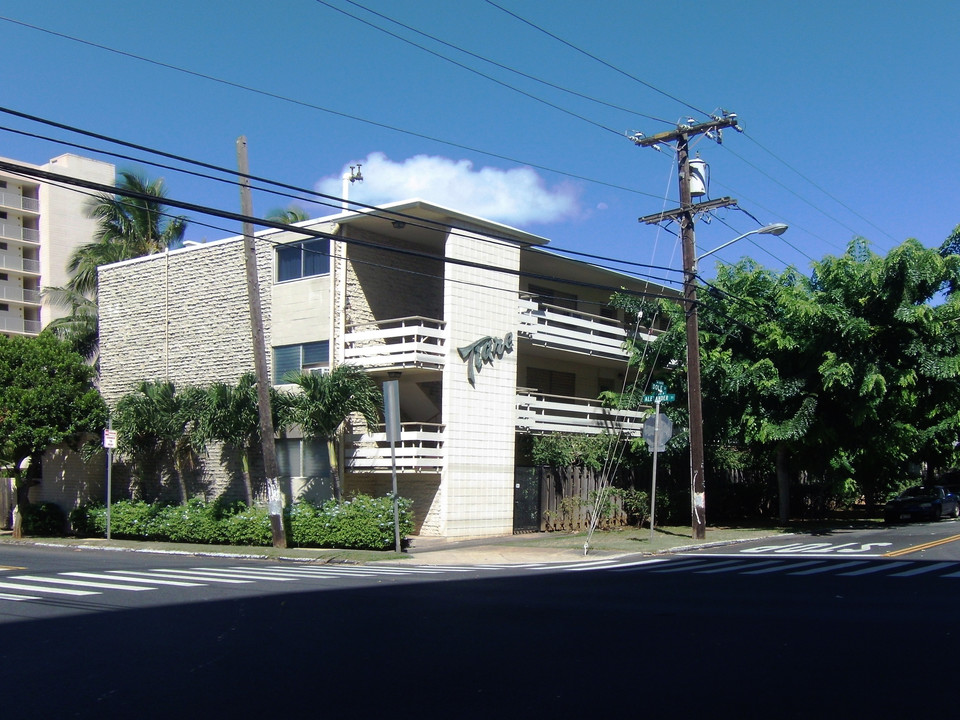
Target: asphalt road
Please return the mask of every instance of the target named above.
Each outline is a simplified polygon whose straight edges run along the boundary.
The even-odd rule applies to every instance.
[[[0,547],[0,617],[6,712],[29,717],[305,717],[546,717],[702,715],[775,718],[894,716],[953,711],[957,598],[960,591],[960,544],[947,540],[960,532],[960,524],[943,524],[752,543],[668,557],[638,557],[551,566],[451,568],[334,568],[260,561]],[[149,588],[134,590],[55,583],[52,579]],[[97,594],[59,595],[47,591],[58,587]],[[892,543],[857,552],[862,544]]]

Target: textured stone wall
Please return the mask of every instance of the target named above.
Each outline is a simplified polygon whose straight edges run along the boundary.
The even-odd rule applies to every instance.
[[[101,392],[111,408],[141,380],[169,380],[179,387],[186,385],[206,386],[218,381],[232,383],[254,368],[242,240],[234,239],[142,258],[102,268],[99,279]],[[203,460],[204,473],[192,480],[192,489],[208,497],[242,498],[242,483],[238,477],[238,459],[214,443]],[[258,240],[256,245],[265,339],[270,348],[271,324],[271,290],[273,274],[273,244]]]
[[[347,249],[348,262],[346,284],[346,319],[348,325],[379,320],[415,316],[441,319],[443,311],[443,287],[444,267],[441,261],[348,244]],[[373,242],[386,243],[385,238],[349,229],[348,236]],[[424,247],[391,238],[389,242],[394,247],[424,251]]]

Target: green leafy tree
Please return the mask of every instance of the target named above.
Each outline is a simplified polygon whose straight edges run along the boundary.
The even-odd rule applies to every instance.
[[[791,479],[802,475],[819,483],[823,494],[849,494],[853,486],[872,505],[901,480],[912,462],[934,468],[951,462],[960,426],[960,397],[957,382],[960,358],[955,322],[960,308],[956,295],[959,257],[946,251],[927,249],[910,239],[881,257],[871,252],[865,240],[854,240],[842,256],[822,259],[809,279],[791,268],[777,274],[749,260],[717,269],[717,276],[700,295],[700,327],[704,421],[707,461],[712,472],[755,470],[777,478],[780,517],[785,523],[789,516]],[[653,352],[634,354],[646,371],[680,370],[670,384],[679,389],[675,423],[686,424],[685,344],[683,311],[678,305],[666,302],[660,310],[672,318],[671,328],[659,337]]]
[[[66,287],[45,287],[44,292],[54,305],[69,311],[68,315],[49,324],[52,332],[90,360],[96,361],[99,345],[97,295],[97,271],[100,266],[163,251],[181,242],[187,225],[186,218],[170,216],[163,201],[167,191],[162,179],[151,180],[133,171],[120,171],[117,189],[148,196],[144,198],[128,197],[122,194],[99,194],[92,197],[87,209],[87,214],[98,222],[93,241],[77,247],[69,258],[67,270],[70,276]]]
[[[190,386],[177,390],[172,382],[161,381],[146,381],[138,384],[134,391],[122,397],[117,403],[112,422],[118,436],[118,454],[133,465],[141,485],[141,494],[152,494],[154,488],[163,488],[164,469],[172,462],[179,500],[184,505],[190,497],[186,480],[197,467],[199,454],[205,450],[204,434],[201,430],[201,419],[204,415],[207,397],[203,390]]]
[[[27,459],[34,470],[40,467],[40,456],[47,448],[63,443],[76,447],[84,433],[97,433],[105,426],[106,408],[99,394],[92,384],[94,370],[64,343],[47,332],[33,338],[0,336],[0,438],[16,484],[16,505],[14,513],[14,536],[19,537],[22,531],[22,507],[29,503]]]
[[[71,276],[67,287],[89,297],[96,297],[97,281],[97,268],[101,265],[161,252],[182,242],[187,224],[185,217],[170,215],[163,201],[167,194],[163,179],[150,180],[143,175],[132,171],[120,171],[117,189],[124,192],[116,194],[100,194],[93,197],[88,207],[88,215],[98,223],[93,242],[78,247],[71,256],[67,268]],[[127,192],[144,197],[128,197]]]
[[[270,211],[266,217],[266,219],[289,224],[305,221],[310,219],[309,214],[302,208],[294,204],[284,208],[276,208]]]
[[[382,393],[368,374],[361,369],[350,365],[339,365],[327,374],[299,373],[291,377],[292,382],[298,386],[301,392],[291,395],[291,420],[300,426],[305,437],[324,439],[327,443],[334,496],[338,501],[342,499],[342,492],[337,448],[342,439],[342,433],[348,419],[354,413],[359,414],[369,426],[379,423],[382,406]]]
[[[252,460],[259,451],[261,441],[259,409],[255,373],[245,373],[236,384],[216,383],[206,389],[207,398],[198,429],[200,435],[205,442],[212,440],[222,442],[238,451],[240,455],[246,503],[252,507],[254,499],[254,491],[251,473]],[[282,397],[271,387],[271,405],[273,412],[273,425],[279,432],[288,422],[285,417],[289,405],[288,398]]]

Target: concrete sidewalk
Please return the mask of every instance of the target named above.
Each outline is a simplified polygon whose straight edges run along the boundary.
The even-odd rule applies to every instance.
[[[639,555],[650,555],[697,547],[724,545],[776,534],[770,531],[743,530],[708,532],[708,542],[698,543],[678,535],[659,532],[655,542],[606,543],[599,536],[586,555],[583,548],[584,537],[555,534],[515,535],[458,540],[412,536],[405,552],[298,548],[277,549],[271,547],[227,546],[94,538],[28,538],[13,540],[8,530],[0,532],[0,545],[28,545],[89,550],[284,560],[301,562],[326,563],[417,565],[518,565],[538,563],[572,563]]]

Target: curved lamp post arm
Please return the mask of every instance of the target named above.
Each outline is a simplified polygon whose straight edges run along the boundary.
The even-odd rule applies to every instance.
[[[697,264],[704,258],[717,252],[749,236],[756,234],[764,234],[781,235],[788,229],[788,225],[780,223],[774,223],[745,233],[701,255],[696,258]]]

